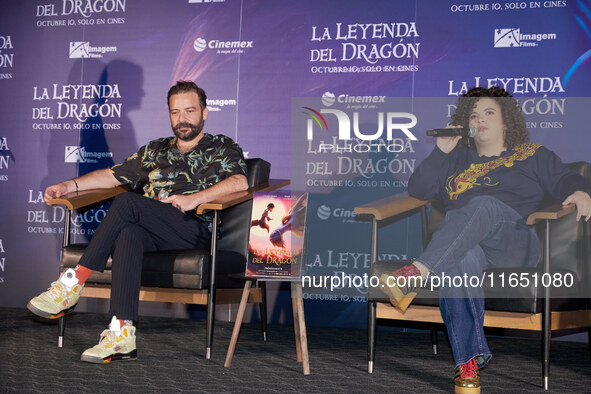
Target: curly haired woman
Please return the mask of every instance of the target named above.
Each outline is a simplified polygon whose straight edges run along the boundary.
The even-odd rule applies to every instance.
[[[502,89],[494,86],[488,89],[478,87],[470,90],[460,99],[449,127],[477,127],[478,133],[473,137],[438,137],[433,151],[418,167],[409,180],[408,189],[410,195],[422,199],[443,199],[446,206],[446,217],[421,255],[410,265],[405,266],[393,274],[396,278],[403,276],[408,280],[395,282],[410,284],[402,287],[396,286],[387,288],[392,304],[404,311],[420,289],[415,283],[422,283],[430,273],[449,276],[482,276],[483,271],[490,268],[531,267],[538,263],[541,251],[540,244],[534,228],[526,225],[525,218],[538,209],[547,193],[566,204],[576,204],[578,221],[583,216],[587,221],[591,216],[591,200],[589,188],[584,178],[568,169],[554,153],[538,144],[529,142],[525,121],[518,102]],[[440,290],[440,310],[447,329],[456,367],[454,380],[456,393],[480,393],[480,379],[478,369],[486,365],[492,357],[483,331],[484,311],[483,288],[442,286]]]

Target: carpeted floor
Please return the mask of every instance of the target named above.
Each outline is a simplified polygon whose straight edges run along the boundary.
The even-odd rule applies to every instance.
[[[366,332],[362,330],[308,327],[311,375],[303,376],[301,365],[296,362],[292,326],[270,326],[268,342],[262,342],[259,325],[243,325],[232,366],[224,369],[223,365],[232,327],[232,323],[216,322],[212,360],[205,360],[205,322],[166,318],[142,317],[138,333],[138,360],[97,365],[80,362],[80,355],[86,348],[96,344],[108,321],[105,315],[81,313],[73,315],[68,321],[64,348],[57,348],[57,326],[33,320],[26,309],[0,308],[0,392],[89,393],[112,392],[120,393],[135,392],[263,392],[346,393],[369,392],[453,392],[453,361],[443,333],[439,333],[440,355],[432,356],[429,334],[379,330],[374,374],[367,374]],[[542,392],[540,340],[491,337],[488,342],[494,355],[492,362],[481,373],[483,392]],[[591,392],[591,366],[587,344],[552,341],[550,392]]]

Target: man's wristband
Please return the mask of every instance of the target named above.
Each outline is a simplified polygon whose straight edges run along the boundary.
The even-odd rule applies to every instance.
[[[75,179],[76,178],[72,178],[72,180],[75,184],[76,190],[77,193],[79,190],[79,188],[77,183]]]

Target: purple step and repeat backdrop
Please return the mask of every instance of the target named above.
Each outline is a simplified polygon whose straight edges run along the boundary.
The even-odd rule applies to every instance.
[[[591,40],[591,4],[590,0],[494,1],[463,2],[458,0],[372,1],[301,0],[295,1],[247,0],[4,0],[0,7],[0,98],[0,306],[21,307],[56,278],[64,217],[63,208],[45,206],[41,194],[46,186],[121,161],[149,140],[171,134],[165,97],[169,86],[179,79],[194,80],[208,92],[209,117],[205,127],[208,133],[229,135],[242,146],[247,157],[262,157],[272,163],[272,178],[291,178],[296,189],[309,192],[307,274],[357,278],[368,272],[370,224],[356,220],[353,209],[356,205],[405,190],[411,170],[433,149],[434,141],[425,137],[425,129],[445,126],[458,96],[474,85],[503,87],[518,97],[528,120],[532,140],[548,146],[566,161],[590,160],[591,137],[588,128]],[[360,284],[333,291],[329,288],[309,287],[304,291],[309,324],[361,327],[365,325],[367,288]],[[417,218],[409,218],[394,226],[382,241],[380,254],[396,258],[416,257],[420,243]],[[74,216],[72,229],[75,242],[89,239],[108,208],[102,206]],[[337,136],[342,119],[334,114],[345,114],[354,138],[348,148]],[[359,135],[375,134],[385,149],[372,149]],[[327,125],[314,121],[314,111],[326,114]],[[273,311],[274,322],[284,319],[285,311]],[[380,133],[379,120],[390,133]]]

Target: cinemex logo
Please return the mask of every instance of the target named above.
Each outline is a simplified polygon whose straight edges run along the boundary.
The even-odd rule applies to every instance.
[[[342,104],[384,104],[387,96],[354,96],[346,94],[342,94],[337,96],[333,93],[328,91],[322,95],[322,104],[325,106],[332,106],[336,102]]]
[[[110,152],[87,152],[84,147],[74,146],[65,146],[65,163],[97,163],[99,159],[108,158],[112,158],[113,154]]]
[[[90,44],[87,40],[82,42],[70,42],[69,49],[69,58],[102,58],[105,53],[117,52],[117,46],[102,46],[98,47],[90,46]]]
[[[544,33],[522,34],[519,28],[504,28],[500,29],[495,29],[494,40],[494,48],[519,47],[537,47],[541,41],[556,40],[558,36],[554,33]]]
[[[317,215],[321,220],[325,220],[329,219],[331,215],[331,208],[325,205],[321,205],[318,209],[317,211]]]
[[[202,52],[208,49],[216,49],[217,53],[226,54],[231,54],[244,53],[245,49],[253,48],[253,41],[232,41],[210,40],[209,42],[204,39],[200,37],[195,39],[193,44],[194,50],[198,52]]]
[[[357,215],[353,210],[349,210],[342,208],[338,208],[332,209],[328,206],[323,204],[317,210],[317,214],[318,218],[322,220],[326,220],[332,217],[341,219],[341,218],[345,221],[348,219],[356,217]]]

